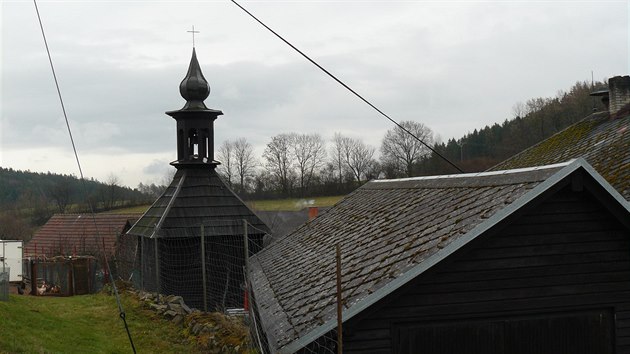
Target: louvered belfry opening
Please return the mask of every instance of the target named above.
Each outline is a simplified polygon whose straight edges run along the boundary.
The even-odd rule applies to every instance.
[[[124,236],[134,244],[133,261],[136,266],[130,275],[136,287],[166,295],[181,295],[187,305],[202,310],[210,311],[245,307],[245,272],[246,258],[262,248],[263,236],[269,232],[268,228],[221,179],[215,169],[220,163],[214,160],[214,120],[223,113],[219,110],[207,108],[204,101],[210,94],[210,87],[202,72],[194,49],[187,74],[180,84],[180,94],[187,101],[182,109],[165,113],[176,120],[177,160],[170,163],[178,170],[167,189]]]

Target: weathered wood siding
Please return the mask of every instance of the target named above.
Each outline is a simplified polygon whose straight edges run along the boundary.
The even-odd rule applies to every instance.
[[[630,232],[587,192],[575,193],[566,188],[541,204],[510,220],[485,238],[475,240],[428,273],[424,274],[389,296],[369,310],[348,321],[344,329],[344,353],[393,353],[400,344],[392,336],[400,336],[411,327],[470,321],[486,322],[490,327],[495,320],[536,316],[546,318],[565,313],[572,314],[598,311],[610,318],[611,346],[615,346],[618,353],[630,353]]]

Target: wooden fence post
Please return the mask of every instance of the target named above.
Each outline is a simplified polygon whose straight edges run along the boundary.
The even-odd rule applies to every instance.
[[[342,316],[342,299],[341,264],[341,251],[340,246],[338,243],[336,246],[336,277],[337,299],[337,323],[338,329],[337,333],[338,351],[337,349],[338,354],[342,354],[343,352]]]
[[[201,244],[201,256],[202,274],[203,282],[202,280],[203,288],[203,298],[204,312],[208,312],[207,301],[207,288],[206,267],[205,262],[206,258],[205,245],[205,234],[204,225],[201,225],[201,236],[200,240]]]

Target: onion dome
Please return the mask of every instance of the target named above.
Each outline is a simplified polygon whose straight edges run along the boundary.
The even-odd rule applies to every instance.
[[[210,87],[201,70],[197,59],[195,49],[193,48],[192,56],[187,74],[180,84],[180,94],[187,102],[181,110],[208,110],[203,101],[209,96],[210,91]]]

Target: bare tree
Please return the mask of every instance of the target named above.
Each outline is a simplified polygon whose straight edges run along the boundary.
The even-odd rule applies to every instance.
[[[65,212],[71,200],[71,189],[70,184],[67,180],[63,179],[64,180],[59,180],[49,189],[49,194],[55,203],[60,214]]]
[[[340,133],[335,133],[333,140],[333,145],[331,148],[331,161],[334,167],[338,177],[338,183],[340,186],[343,184],[343,180],[347,167],[346,160],[344,152],[351,141],[351,138],[342,136]]]
[[[301,192],[303,193],[309,188],[316,171],[322,166],[325,161],[326,152],[324,142],[321,136],[317,134],[291,134],[291,149],[292,155],[295,159],[295,165],[299,174],[300,188]]]
[[[375,150],[374,148],[363,143],[361,140],[349,138],[343,142],[343,155],[344,161],[356,179],[359,184],[363,182],[362,177],[365,176],[373,159],[373,157]]]
[[[139,183],[137,189],[144,194],[152,199],[159,198],[166,190],[172,182],[175,175],[177,171],[175,168],[169,168],[164,171],[164,175],[160,178],[157,184],[155,182]]]
[[[382,173],[382,167],[380,163],[374,159],[371,159],[367,167],[365,174],[366,179],[368,180],[372,180],[380,178]]]
[[[218,159],[221,163],[217,171],[223,178],[228,184],[231,188],[234,174],[234,142],[230,140],[225,140],[220,146],[217,152]]]
[[[254,156],[254,151],[252,145],[243,138],[239,138],[232,143],[234,160],[234,167],[236,175],[239,177],[239,187],[242,191],[246,191],[246,181],[254,176],[255,168],[257,164],[256,158]]]
[[[118,192],[121,183],[120,178],[113,173],[110,173],[107,179],[106,184],[106,193],[105,206],[107,209],[111,209],[114,207],[118,197],[119,197]]]
[[[413,176],[413,167],[422,158],[430,154],[430,150],[423,144],[401,128],[397,126],[395,128],[388,130],[382,142],[381,149],[382,157],[383,161],[389,164],[393,164],[395,168],[408,177]],[[431,145],[434,141],[433,133],[430,128],[421,123],[410,121],[404,121],[399,124],[427,144]]]
[[[291,142],[292,139],[291,134],[281,134],[272,137],[272,141],[268,143],[264,151],[263,156],[266,162],[265,165],[268,171],[274,178],[284,195],[289,195],[292,188],[294,173],[290,154]]]
[[[514,118],[524,118],[528,113],[528,109],[526,105],[522,102],[518,102],[512,106],[512,111]]]

